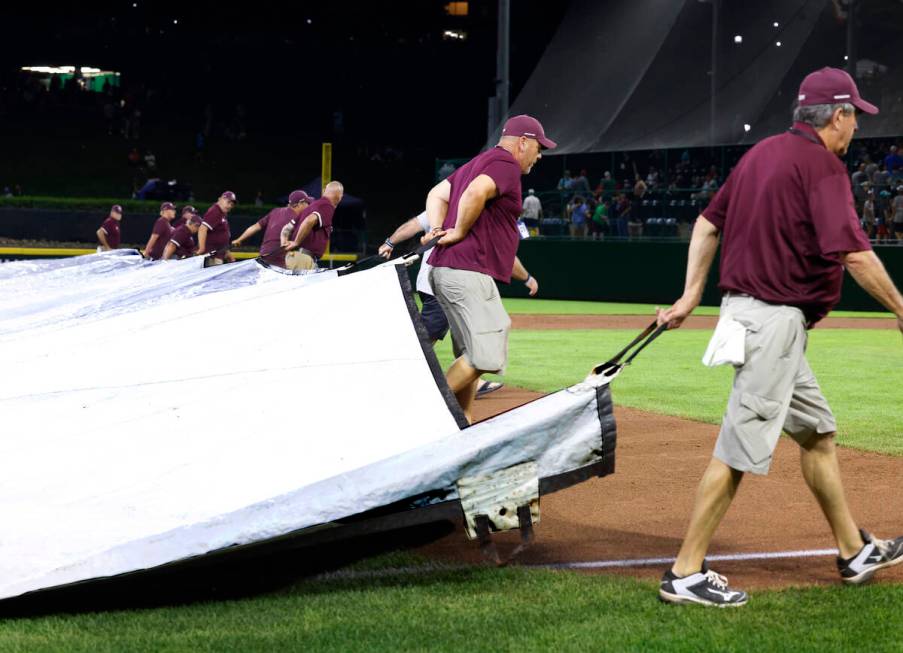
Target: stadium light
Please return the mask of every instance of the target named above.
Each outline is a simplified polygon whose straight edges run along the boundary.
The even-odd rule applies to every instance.
[[[775,21],[773,24],[773,27],[778,28],[779,26],[779,22]]]
[[[733,40],[735,44],[740,44],[743,42],[743,38],[742,35],[735,35]]]
[[[743,126],[745,132],[749,132],[751,129],[751,125],[747,123],[746,122]]]
[[[781,47],[782,46],[782,42],[781,41],[777,41],[776,44],[777,47]]]

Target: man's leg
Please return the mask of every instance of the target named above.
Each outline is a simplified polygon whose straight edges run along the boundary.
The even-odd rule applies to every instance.
[[[715,531],[726,513],[735,495],[742,477],[743,473],[733,469],[713,456],[702,478],[698,487],[688,529],[676,561],[671,570],[678,576],[685,576],[700,571],[708,548]]]
[[[813,435],[805,444],[801,445],[801,466],[805,481],[816,498],[833,532],[841,557],[846,558],[852,557],[863,547],[864,543],[847,504],[840,473],[833,433]]]
[[[464,356],[460,356],[454,362],[446,374],[446,379],[450,388],[455,395],[469,423],[472,423],[472,407],[481,372],[470,365]]]

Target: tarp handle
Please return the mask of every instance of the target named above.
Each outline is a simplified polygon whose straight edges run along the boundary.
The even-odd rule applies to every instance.
[[[648,326],[629,344],[612,358],[604,363],[595,367],[592,373],[597,375],[608,369],[616,368],[620,368],[630,364],[641,351],[668,329],[667,323],[658,326],[656,321],[654,321]],[[631,351],[637,344],[641,345],[621,364],[621,359]]]

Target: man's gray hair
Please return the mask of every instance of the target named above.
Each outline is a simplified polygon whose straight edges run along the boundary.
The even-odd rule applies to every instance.
[[[821,128],[828,124],[837,109],[841,109],[846,116],[856,111],[855,108],[851,103],[839,103],[835,104],[823,104],[804,106],[798,106],[794,109],[793,116],[794,122],[802,122],[808,124],[817,129]]]

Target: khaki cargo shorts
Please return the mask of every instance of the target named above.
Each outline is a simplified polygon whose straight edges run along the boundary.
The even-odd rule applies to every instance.
[[[286,253],[285,258],[285,267],[290,270],[311,270],[317,268],[317,260],[308,252],[300,250],[296,250]]]
[[[802,311],[794,307],[768,304],[748,296],[728,293],[724,298],[721,308],[722,316],[730,315],[745,327],[745,363],[735,367],[734,383],[713,455],[733,469],[764,475],[768,473],[774,450],[782,430],[802,445],[814,435],[836,432],[836,422],[805,357],[807,341],[806,321]]]
[[[449,321],[455,357],[463,356],[472,367],[483,372],[504,373],[507,363],[507,344],[511,321],[502,304],[495,281],[490,276],[478,272],[441,267],[436,267],[430,271],[430,282],[437,300]]]

